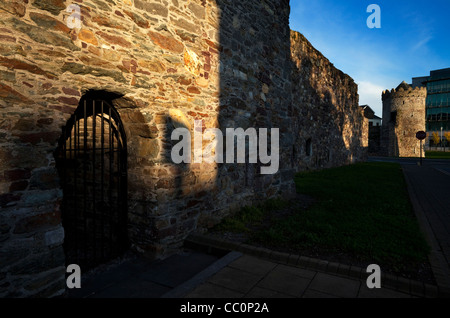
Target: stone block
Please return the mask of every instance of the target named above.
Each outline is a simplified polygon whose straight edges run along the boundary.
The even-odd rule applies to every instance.
[[[168,17],[168,8],[162,4],[144,1],[142,0],[135,0],[134,3],[136,8],[139,9],[143,10],[147,12],[152,15],[156,15],[164,17]]]
[[[59,15],[60,11],[65,9],[66,7],[64,0],[35,0],[33,4],[36,7],[42,10],[48,11],[54,15]]]
[[[70,32],[70,28],[65,24],[47,15],[42,14],[33,12],[30,12],[30,17],[37,25],[47,29],[58,31],[60,31],[64,33],[68,33]]]
[[[192,12],[195,16],[196,18],[201,19],[205,19],[206,12],[205,7],[204,7],[193,2],[191,2],[188,6],[188,7]]]
[[[64,47],[74,51],[80,51],[80,48],[75,45],[72,41],[67,34],[56,33],[54,32],[50,32],[44,28],[28,24],[20,20],[13,18],[12,23],[17,30],[22,32],[35,41],[39,43],[54,46]],[[45,73],[47,78],[54,79],[55,77],[54,75]]]
[[[48,168],[46,169],[38,169],[33,171],[32,176],[30,180],[30,190],[49,190],[61,187],[60,186],[60,180],[58,175],[56,169],[52,168]]]
[[[61,222],[61,216],[60,212],[48,212],[50,213],[45,213],[37,215],[25,217],[18,220],[15,225],[13,232],[15,234],[20,234],[29,233],[50,227],[58,226]]]
[[[182,43],[171,37],[167,37],[162,35],[159,33],[150,31],[148,34],[151,39],[155,44],[164,49],[171,51],[175,53],[182,53],[184,49],[184,47]]]
[[[6,270],[12,265],[26,258],[29,254],[29,250],[27,249],[20,248],[16,246],[17,247],[11,248],[2,248],[0,251],[0,256],[2,260],[2,270]]]
[[[28,179],[32,176],[31,175],[30,169],[11,169],[13,170],[8,170],[4,172],[4,177],[6,181],[15,181],[19,180]]]
[[[21,94],[17,91],[10,87],[2,83],[0,83],[0,97],[7,101],[11,102],[12,101],[24,103],[28,104],[32,102],[30,100],[25,96]],[[1,58],[0,56],[0,65],[4,64],[6,63],[2,63]]]
[[[27,282],[24,286],[25,290],[32,291],[42,289],[47,286],[51,285],[56,282],[63,280],[65,283],[65,275],[66,271],[64,266],[61,267],[55,270],[49,272],[45,272],[37,275],[33,278],[27,281]]]
[[[32,275],[50,270],[59,267],[64,266],[65,262],[65,257],[64,252],[62,246],[50,250],[46,252],[38,254],[31,254],[27,257],[25,257],[19,262],[10,267],[9,272],[15,275]]]
[[[59,227],[58,229],[46,232],[44,236],[45,242],[46,245],[50,247],[51,247],[62,244],[64,240],[64,231],[63,227]]]
[[[24,17],[26,10],[25,3],[20,2],[22,1],[12,0],[3,0],[0,4],[0,9],[4,10],[20,17]]]
[[[28,191],[23,194],[21,198],[22,199],[21,203],[25,206],[43,205],[44,204],[49,202],[53,202],[61,198],[62,198],[62,190],[58,189],[54,189],[56,190],[36,191]]]

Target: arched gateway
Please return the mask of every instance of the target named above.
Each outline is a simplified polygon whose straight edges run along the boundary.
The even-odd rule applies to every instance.
[[[111,104],[112,98],[103,95],[88,94],[82,98],[77,109],[64,128],[55,157],[63,191],[63,201],[61,206],[63,227],[65,231],[65,237],[64,246],[67,264],[74,263],[80,265],[83,271],[121,255],[128,246],[127,231],[127,152],[126,137],[123,126],[118,113]]]

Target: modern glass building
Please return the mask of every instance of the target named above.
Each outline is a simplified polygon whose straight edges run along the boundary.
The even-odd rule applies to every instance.
[[[445,145],[446,146],[450,145],[450,140],[446,140],[445,133],[450,131],[450,68],[435,70],[430,72],[430,76],[412,78],[413,83],[412,84],[413,87],[420,86],[427,86],[426,113],[426,128],[429,135],[427,144],[430,146],[435,146],[432,135],[433,133],[437,133],[441,142],[438,144],[441,146]]]

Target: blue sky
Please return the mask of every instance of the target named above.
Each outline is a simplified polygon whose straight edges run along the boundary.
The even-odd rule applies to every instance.
[[[450,67],[450,0],[430,0],[426,1],[408,0],[291,0],[290,28],[301,33],[338,68],[352,77],[359,86],[360,104],[369,104],[380,118],[382,113],[381,93],[385,89],[394,88],[404,80],[410,84],[412,77],[429,75],[430,70]],[[381,9],[381,29],[368,29],[366,22],[370,14],[366,12],[369,4],[378,4]]]

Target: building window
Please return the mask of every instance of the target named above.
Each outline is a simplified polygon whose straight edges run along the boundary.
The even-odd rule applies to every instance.
[[[397,111],[394,111],[390,113],[390,122],[394,124],[395,125],[396,123]]]
[[[312,142],[311,138],[310,138],[306,140],[305,148],[305,152],[306,156],[311,156],[312,152]]]

